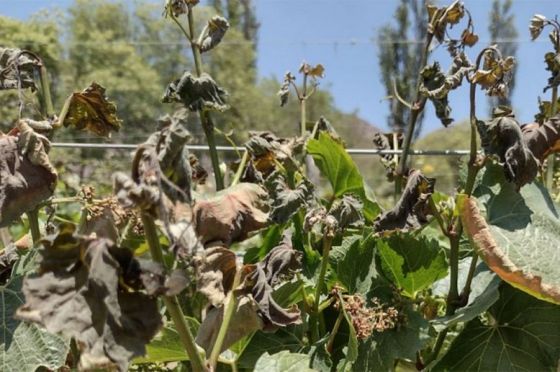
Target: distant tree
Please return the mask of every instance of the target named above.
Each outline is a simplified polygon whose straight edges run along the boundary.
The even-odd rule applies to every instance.
[[[414,92],[416,88],[422,50],[423,40],[426,33],[426,27],[427,13],[424,1],[420,0],[400,0],[394,15],[396,24],[388,24],[380,30],[377,40],[379,51],[379,62],[381,73],[381,80],[384,85],[387,95],[393,95],[395,81],[396,88],[401,97],[410,102],[413,98]],[[396,100],[388,100],[390,111],[388,118],[389,127],[395,131],[405,131],[411,111]],[[419,135],[422,125],[422,117],[417,123],[416,135]]]
[[[504,56],[516,56],[518,45],[515,40],[518,34],[515,24],[515,17],[511,9],[513,4],[513,0],[493,0],[492,9],[489,18],[489,24],[488,28],[492,44],[497,44]],[[512,80],[509,84],[509,92],[507,97],[503,98],[490,98],[490,111],[494,105],[511,105],[511,99],[515,84],[515,75],[518,67],[515,67],[512,76]]]

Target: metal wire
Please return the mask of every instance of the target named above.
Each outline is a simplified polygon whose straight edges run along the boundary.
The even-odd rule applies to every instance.
[[[55,142],[50,145],[59,148],[94,149],[133,150],[137,148],[138,144],[127,144],[117,143],[113,144],[109,143],[83,143],[61,142]],[[411,155],[424,156],[462,156],[470,154],[469,150],[411,150],[409,154]],[[398,155],[402,154],[402,150],[384,150],[361,148],[353,148],[351,149],[347,149],[347,152],[352,155]],[[226,152],[245,151],[245,147],[240,147],[236,148],[232,146],[216,146],[218,151]],[[205,145],[189,145],[187,148],[194,151],[209,151],[209,147]]]

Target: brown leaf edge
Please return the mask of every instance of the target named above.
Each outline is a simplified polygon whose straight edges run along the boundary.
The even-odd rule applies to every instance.
[[[525,272],[511,261],[507,255],[499,246],[493,237],[489,227],[484,217],[481,213],[475,198],[464,195],[459,195],[458,201],[458,205],[462,222],[465,230],[475,250],[488,266],[493,271],[503,280],[515,287],[533,296],[545,301],[557,304],[560,304],[560,286],[555,285],[543,282],[541,277],[533,274]]]

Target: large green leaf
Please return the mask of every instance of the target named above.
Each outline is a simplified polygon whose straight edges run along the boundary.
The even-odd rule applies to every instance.
[[[266,333],[258,330],[251,339],[249,343],[244,349],[238,360],[238,365],[240,368],[251,369],[255,368],[255,365],[263,353],[267,352],[272,354],[282,352],[280,351],[295,352],[300,352],[304,347],[304,345],[298,336],[294,333],[295,329],[294,325],[284,329],[280,329],[274,333]]]
[[[477,251],[489,267],[508,283],[541,299],[560,304],[560,266],[557,259],[560,236],[560,218],[556,207],[546,189],[540,183],[532,183],[525,186],[517,193],[514,185],[505,181],[501,168],[495,165],[488,165],[477,191],[477,195],[486,208],[486,219],[480,210],[475,198],[460,197],[459,206],[465,230],[473,242]]]
[[[66,357],[69,350],[69,342],[61,337],[51,334],[41,329],[37,325],[21,322],[13,318],[17,308],[24,304],[23,294],[21,293],[22,277],[12,278],[5,286],[0,287],[0,313],[2,320],[0,327],[0,370],[4,372],[32,372],[41,367],[55,370],[65,365]]]
[[[278,353],[271,355],[267,352],[262,355],[256,363],[254,371],[257,372],[311,372],[315,370],[309,368],[310,360],[310,356],[303,354],[295,354],[285,350]]]
[[[403,295],[414,298],[418,292],[429,287],[437,280],[447,275],[447,265],[444,252],[435,240],[430,240],[424,237],[417,237],[407,234],[398,234],[377,241],[377,250],[382,272],[397,288],[401,290]]]
[[[504,283],[500,289],[500,300],[490,308],[488,319],[484,320],[477,318],[469,322],[464,329],[453,342],[447,352],[435,366],[433,370],[438,371],[511,371],[515,370],[536,371],[556,371],[558,367],[558,361],[560,357],[560,306],[541,301]]]
[[[367,294],[371,288],[372,280],[377,274],[375,266],[375,240],[370,237],[362,238],[362,235],[354,235],[343,238],[341,245],[333,247],[330,256],[330,262],[336,274],[338,281],[345,286],[349,293],[359,293],[363,295]]]
[[[358,168],[350,156],[339,142],[333,139],[331,135],[325,132],[320,132],[318,139],[310,139],[307,143],[307,152],[312,156],[322,173],[329,181],[332,187],[335,197],[340,197],[346,193],[352,193],[359,197],[364,205],[364,216],[371,221],[379,214],[380,208],[373,197],[371,192],[366,186]]]
[[[427,334],[428,323],[419,313],[407,308],[405,314],[406,323],[400,325],[396,328],[379,333],[375,333],[366,341],[360,343],[358,350],[358,357],[353,366],[353,371],[389,371],[394,369],[394,361],[398,358],[405,358],[415,360],[417,351],[424,347],[429,338]]]

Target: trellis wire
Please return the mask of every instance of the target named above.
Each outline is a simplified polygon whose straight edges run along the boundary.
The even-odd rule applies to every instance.
[[[127,144],[117,143],[113,144],[105,143],[83,143],[61,142],[55,142],[50,145],[57,148],[102,149],[125,150],[133,150],[137,148],[138,144]],[[409,155],[424,156],[463,156],[469,154],[469,150],[412,150]],[[403,150],[384,150],[361,148],[354,148],[345,150],[352,155],[400,155]],[[228,152],[245,151],[245,147],[221,146],[217,146],[217,151]],[[208,151],[209,147],[205,145],[188,145],[187,148],[193,151]]]

